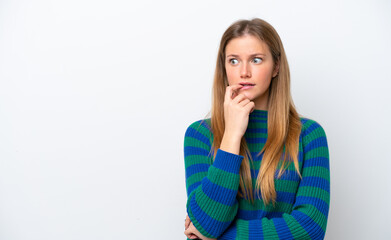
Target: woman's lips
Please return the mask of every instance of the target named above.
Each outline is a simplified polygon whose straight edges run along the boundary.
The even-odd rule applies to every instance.
[[[246,85],[241,88],[239,89],[243,90],[250,89],[254,87],[254,85]]]

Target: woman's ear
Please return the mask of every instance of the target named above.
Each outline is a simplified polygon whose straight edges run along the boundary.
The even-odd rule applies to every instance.
[[[280,63],[280,61],[278,60],[276,65],[273,71],[273,76],[272,74],[273,78],[277,76],[279,71]]]

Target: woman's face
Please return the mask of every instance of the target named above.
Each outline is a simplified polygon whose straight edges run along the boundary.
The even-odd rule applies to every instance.
[[[272,77],[276,76],[278,72],[278,68],[273,69],[274,67],[272,56],[266,43],[251,35],[244,35],[244,36],[232,39],[228,43],[225,50],[225,67],[229,85],[244,83],[246,82],[254,85],[250,87],[239,90],[238,94],[242,93],[250,100],[255,102],[255,109],[260,109],[267,110],[267,106],[269,87]]]

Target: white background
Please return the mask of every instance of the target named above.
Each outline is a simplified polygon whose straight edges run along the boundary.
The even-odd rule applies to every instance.
[[[299,113],[320,122],[326,132],[330,151],[331,199],[326,239],[387,239],[391,234],[389,223],[391,195],[390,116],[391,1],[221,1],[105,1],[79,0],[57,1],[20,1],[0,0],[0,240],[77,239],[183,239],[186,198],[183,144],[185,129],[193,122],[203,118],[210,112],[212,80],[220,38],[227,27],[238,19],[262,18],[274,26],[282,39],[290,66],[292,81],[292,94]]]

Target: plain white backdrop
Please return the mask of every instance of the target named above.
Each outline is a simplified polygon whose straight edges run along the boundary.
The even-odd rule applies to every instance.
[[[391,116],[391,60],[391,6],[390,1],[264,1],[104,1],[81,0],[55,1],[43,0],[31,1],[0,0],[0,240],[137,239],[183,239],[186,198],[183,144],[185,129],[193,122],[205,117],[210,112],[212,80],[220,38],[227,27],[238,19],[262,18],[274,26],[283,41],[291,71],[293,97],[299,113],[319,122],[325,129],[329,144],[331,179],[331,199],[326,239],[389,239],[391,232],[389,225],[391,194],[390,156]]]

